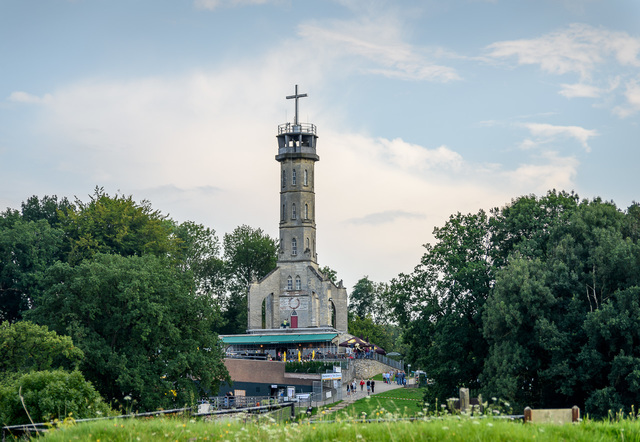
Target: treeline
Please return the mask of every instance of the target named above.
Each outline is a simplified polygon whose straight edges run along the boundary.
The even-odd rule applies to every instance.
[[[73,375],[91,383],[108,404],[143,410],[172,407],[191,403],[203,395],[216,394],[219,383],[228,379],[217,334],[245,332],[247,322],[246,296],[248,283],[265,275],[276,266],[278,243],[259,229],[241,226],[219,240],[214,230],[192,222],[178,223],[152,208],[148,201],[136,202],[129,196],[107,194],[97,187],[87,202],[51,196],[30,198],[18,209],[7,209],[0,216],[0,360],[16,360],[13,364],[0,364],[0,416],[5,423],[27,422],[23,412],[11,422],[1,413],[20,403],[17,378],[39,372],[39,388],[45,388],[52,372],[59,377]],[[76,350],[67,357],[55,351],[47,364],[35,364],[31,361],[43,340],[67,339],[65,346]],[[14,353],[24,353],[24,347],[35,349],[22,358],[10,359]],[[66,416],[58,404],[57,414],[50,410],[40,416]],[[96,399],[79,384],[88,395],[82,400]],[[22,333],[15,332],[17,324],[24,328]],[[26,335],[23,341],[9,337]]]
[[[498,397],[509,402],[517,412],[526,407],[565,407],[577,405],[595,416],[607,416],[608,410],[629,412],[640,404],[640,207],[636,202],[625,210],[618,209],[614,203],[598,199],[580,200],[577,195],[553,190],[543,197],[523,196],[502,208],[465,215],[457,213],[442,227],[434,229],[436,243],[424,245],[426,252],[412,273],[400,275],[389,283],[385,298],[394,320],[402,327],[409,360],[436,382],[427,391],[427,400],[455,396],[459,387],[468,387],[486,397]]]

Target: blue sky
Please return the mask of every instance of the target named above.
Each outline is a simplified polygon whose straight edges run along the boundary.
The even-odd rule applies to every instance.
[[[449,1],[317,0],[129,0],[0,0],[0,207],[17,207],[32,194],[87,198],[95,186],[152,201],[153,207],[179,221],[192,220],[214,229],[221,235],[244,223],[278,236],[279,167],[275,159],[277,125],[293,119],[293,104],[284,98],[297,85],[310,96],[300,101],[300,120],[318,125],[320,162],[315,165],[319,264],[333,267],[349,288],[363,275],[382,282],[413,269],[423,252],[421,245],[432,241],[432,230],[457,211],[467,213],[504,205],[521,194],[543,194],[550,189],[574,190],[584,199],[599,196],[624,208],[638,198],[637,166],[640,161],[640,2],[629,0],[453,0]]]

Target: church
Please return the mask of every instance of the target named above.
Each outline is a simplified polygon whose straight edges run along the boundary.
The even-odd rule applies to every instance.
[[[255,281],[250,285],[248,295],[248,327],[246,335],[220,336],[230,352],[256,350],[273,356],[280,350],[295,349],[331,349],[338,353],[338,340],[347,333],[347,291],[341,280],[337,285],[321,272],[317,259],[316,238],[315,166],[319,159],[317,152],[318,131],[314,124],[298,122],[298,101],[308,94],[299,94],[297,84],[294,95],[285,97],[295,101],[294,121],[279,125],[277,136],[278,150],[274,160],[280,163],[279,190],[280,195],[279,220],[279,251],[277,267],[260,281]]]

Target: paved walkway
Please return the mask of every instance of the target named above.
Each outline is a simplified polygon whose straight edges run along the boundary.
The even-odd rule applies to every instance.
[[[357,391],[347,396],[346,391],[346,385],[343,386],[343,395],[342,402],[324,410],[326,414],[339,411],[350,405],[354,402],[367,396],[366,384],[361,392],[359,382],[357,386],[358,387]],[[376,395],[400,388],[404,388],[404,387],[395,383],[386,384],[382,381],[375,381],[375,392],[370,395]]]

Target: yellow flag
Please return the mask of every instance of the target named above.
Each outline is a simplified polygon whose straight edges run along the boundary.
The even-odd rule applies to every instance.
[[[283,352],[283,361],[286,362],[286,352],[287,351]]]
[[[299,349],[298,354],[298,362],[301,362],[301,353]]]
[[[315,350],[313,350],[312,353],[312,360],[315,360]]]

